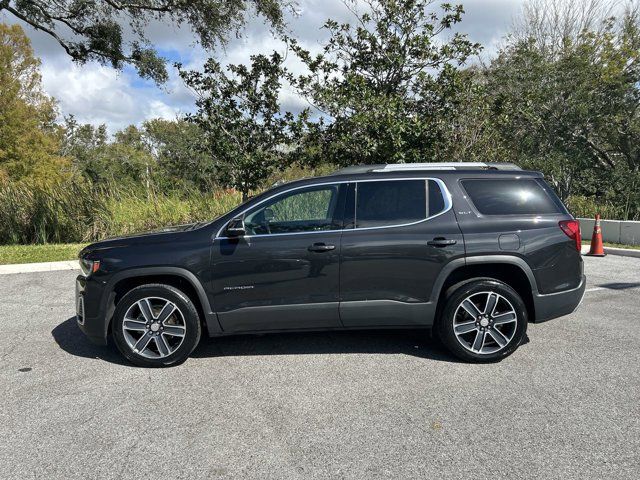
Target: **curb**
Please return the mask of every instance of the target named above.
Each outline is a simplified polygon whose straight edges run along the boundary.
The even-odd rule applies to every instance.
[[[612,255],[630,257],[640,258],[640,250],[634,249],[628,249],[612,247],[606,247],[605,245],[604,249],[605,253]]]
[[[640,250],[634,249],[628,249],[613,247],[609,247],[605,246],[604,249],[605,254],[617,256],[640,258]],[[584,255],[589,251],[590,247],[588,246],[582,246],[581,253]]]
[[[7,274],[25,273],[34,272],[43,272],[67,270],[79,270],[79,265],[77,260],[71,260],[69,261],[48,262],[36,263],[14,264],[4,265],[0,265],[0,275]]]

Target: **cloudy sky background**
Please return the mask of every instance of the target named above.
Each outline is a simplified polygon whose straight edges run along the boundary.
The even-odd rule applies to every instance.
[[[59,101],[60,115],[74,114],[80,123],[106,124],[112,133],[130,124],[139,124],[148,119],[159,117],[169,119],[194,110],[194,96],[182,83],[173,67],[169,65],[170,81],[160,88],[152,82],[141,80],[130,67],[121,72],[92,63],[81,66],[75,65],[52,38],[19,22],[8,14],[0,14],[0,21],[21,24],[32,41],[36,55],[41,58],[44,89]],[[466,13],[458,30],[467,33],[472,41],[480,42],[485,48],[481,58],[490,58],[497,50],[504,36],[522,7],[523,0],[467,0],[463,2]],[[328,17],[341,21],[351,21],[351,14],[340,0],[299,0],[298,16],[287,15],[288,30],[309,50],[317,52],[328,33],[320,27]],[[190,68],[199,68],[210,54],[198,47],[189,29],[154,23],[148,29],[149,38],[163,56],[173,62],[177,61]],[[232,38],[225,50],[219,50],[212,54],[225,63],[246,63],[252,53],[270,53],[274,50],[285,53],[285,46],[272,35],[260,18],[250,20],[240,39]],[[286,109],[297,111],[305,106],[304,101],[290,92],[284,92],[283,103]]]

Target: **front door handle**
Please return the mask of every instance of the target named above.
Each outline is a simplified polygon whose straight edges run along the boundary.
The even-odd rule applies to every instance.
[[[433,246],[439,248],[457,244],[457,241],[452,239],[446,239],[443,237],[437,237],[432,240],[427,242],[428,245]]]
[[[329,245],[322,243],[315,243],[308,247],[308,251],[313,252],[323,252],[330,251],[335,249],[335,245]]]

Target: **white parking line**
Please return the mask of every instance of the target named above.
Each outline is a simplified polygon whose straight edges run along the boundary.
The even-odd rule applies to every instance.
[[[604,290],[606,289],[602,287],[593,287],[595,288],[586,289],[585,292],[586,293],[595,291]]]

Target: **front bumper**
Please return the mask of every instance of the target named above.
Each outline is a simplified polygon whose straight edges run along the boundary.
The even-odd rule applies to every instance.
[[[99,345],[107,345],[107,323],[104,315],[101,315],[93,310],[101,310],[94,307],[99,307],[102,295],[102,290],[89,279],[83,275],[79,275],[76,279],[75,285],[76,307],[76,320],[80,329],[92,343]]]
[[[583,298],[586,286],[586,278],[583,274],[581,281],[578,287],[570,290],[549,294],[535,294],[533,299],[535,311],[535,323],[542,322],[569,314],[576,310]]]

